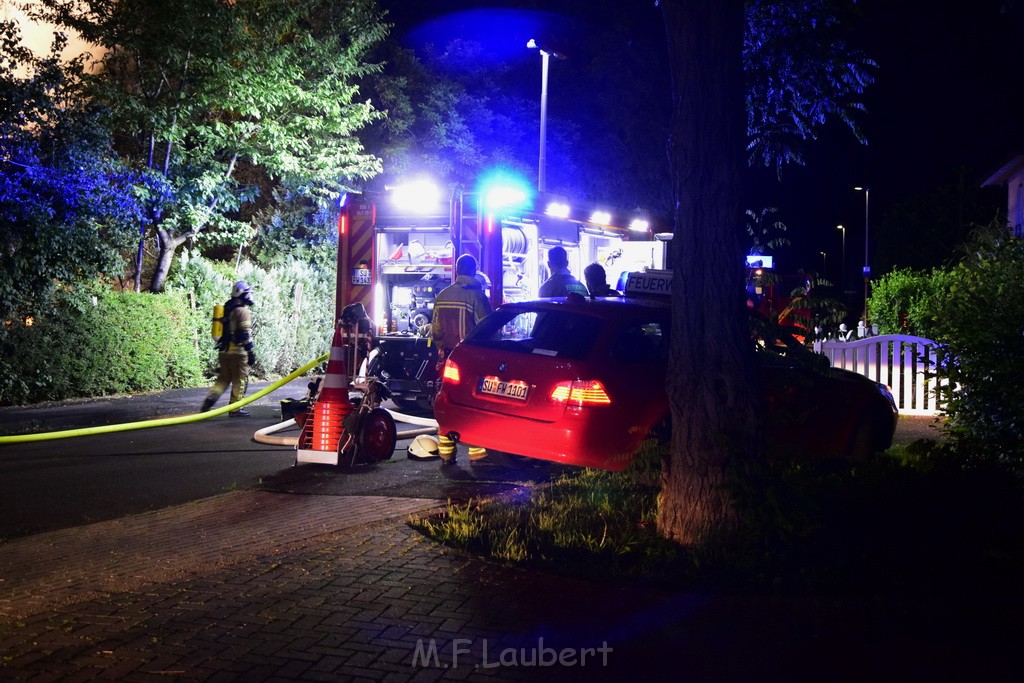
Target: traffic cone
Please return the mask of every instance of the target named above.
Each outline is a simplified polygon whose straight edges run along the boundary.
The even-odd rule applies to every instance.
[[[327,371],[313,406],[311,418],[305,421],[297,443],[296,462],[309,462],[331,464],[338,464],[338,445],[344,429],[343,420],[352,412],[353,407],[348,395],[349,378],[345,362],[344,345],[340,326],[335,331],[327,367]]]

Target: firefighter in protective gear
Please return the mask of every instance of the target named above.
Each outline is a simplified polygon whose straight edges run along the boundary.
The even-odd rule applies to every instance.
[[[230,385],[231,389],[230,402],[235,403],[244,397],[247,386],[249,370],[255,363],[254,348],[251,333],[252,329],[251,316],[249,308],[253,303],[251,287],[244,281],[238,281],[233,286],[230,300],[224,305],[224,333],[218,344],[218,352],[219,368],[217,377],[201,407],[201,412],[209,411]],[[246,417],[251,413],[243,408],[228,412],[231,417]]]
[[[491,312],[491,307],[480,283],[476,278],[478,261],[472,256],[466,253],[456,260],[456,280],[437,294],[434,303],[431,327],[431,335],[438,352],[437,377],[442,377],[444,363],[447,356],[456,345],[461,342],[478,323]],[[456,455],[456,443],[446,435],[439,435],[439,453],[443,465],[453,463]],[[470,461],[479,461],[487,456],[486,449],[469,445],[468,450]]]

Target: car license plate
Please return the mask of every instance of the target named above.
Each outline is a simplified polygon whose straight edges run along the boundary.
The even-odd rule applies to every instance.
[[[483,377],[480,384],[480,391],[485,394],[507,398],[511,398],[521,400],[526,400],[528,391],[528,386],[524,381],[512,380],[504,381],[492,376]]]

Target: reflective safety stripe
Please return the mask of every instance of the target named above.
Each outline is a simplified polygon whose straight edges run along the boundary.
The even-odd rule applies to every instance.
[[[454,458],[456,449],[456,442],[446,436],[439,436],[439,444],[438,451],[441,458],[446,460]]]

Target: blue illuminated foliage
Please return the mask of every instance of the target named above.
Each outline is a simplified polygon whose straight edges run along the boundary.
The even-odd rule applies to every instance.
[[[121,165],[112,151],[101,108],[86,105],[80,95],[81,61],[62,66],[57,57],[65,42],[58,36],[49,55],[41,59],[20,45],[16,24],[0,21],[0,227],[0,265],[6,276],[0,283],[0,319],[40,312],[55,288],[91,280],[101,273],[116,274],[122,262],[117,250],[126,246],[139,216],[136,198],[124,189],[135,183],[134,173]]]
[[[364,150],[354,133],[382,115],[361,95],[355,81],[380,68],[363,60],[366,51],[388,33],[372,0],[351,0],[343,4],[322,0],[148,0],[144,4],[103,0],[38,0],[33,14],[64,28],[72,28],[103,49],[102,67],[88,78],[88,96],[107,105],[121,160],[141,173],[135,196],[145,204],[145,214],[157,252],[149,289],[161,292],[178,248],[187,242],[202,247],[252,242],[252,213],[279,201],[310,201],[317,207],[335,207],[339,196],[356,182],[379,172],[379,159]]]
[[[747,101],[748,152],[751,165],[762,165],[778,169],[789,163],[803,164],[805,143],[815,140],[823,127],[831,120],[841,121],[861,142],[865,142],[854,116],[864,110],[862,95],[874,79],[872,74],[877,65],[849,43],[846,36],[853,19],[855,0],[804,0],[800,2],[779,2],[775,0],[757,0],[747,3],[744,55]]]

